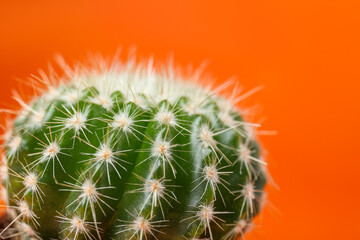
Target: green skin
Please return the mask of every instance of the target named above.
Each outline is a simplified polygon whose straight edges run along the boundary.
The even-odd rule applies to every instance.
[[[21,145],[16,154],[11,155],[6,144],[8,163],[10,173],[8,186],[9,204],[15,206],[17,200],[24,199],[36,215],[39,226],[26,218],[22,220],[33,227],[42,239],[86,239],[82,231],[76,237],[76,230],[71,231],[69,222],[63,222],[57,217],[61,215],[71,219],[75,214],[81,218],[85,216],[86,222],[91,222],[90,236],[94,239],[117,239],[176,239],[210,238],[208,226],[198,218],[194,217],[201,204],[213,204],[215,215],[221,219],[213,218],[219,225],[213,221],[209,221],[213,239],[220,239],[233,229],[233,224],[240,219],[246,219],[249,223],[260,210],[260,200],[266,179],[259,162],[252,161],[250,171],[239,163],[239,144],[247,142],[253,158],[259,159],[259,148],[255,140],[248,141],[244,136],[245,130],[242,125],[230,128],[218,119],[219,110],[215,100],[205,102],[202,107],[208,113],[191,115],[183,109],[190,100],[184,97],[179,99],[174,106],[164,100],[157,105],[151,104],[152,100],[144,98],[150,107],[144,109],[131,102],[126,102],[119,91],[111,95],[114,104],[110,110],[89,101],[96,93],[96,89],[87,89],[81,93],[79,100],[73,104],[74,109],[89,109],[86,124],[87,130],[77,132],[73,129],[67,129],[59,122],[59,118],[67,118],[65,111],[71,107],[62,100],[56,99],[45,105],[46,113],[39,126],[31,127],[32,112],[24,118],[17,118],[13,131],[20,135],[22,139]],[[105,202],[94,203],[78,200],[82,191],[70,191],[69,183],[80,185],[91,176],[96,185],[99,193],[106,197],[99,197]],[[144,179],[165,179],[166,193],[165,198],[160,198],[160,204],[154,204],[149,192],[138,190],[144,187]],[[98,159],[93,156],[100,144],[109,142],[113,152],[123,152],[115,157],[115,166],[103,164],[98,167],[93,165]],[[110,124],[115,113],[125,110],[136,116],[133,120],[136,125],[133,131],[125,133],[123,129],[116,129]],[[38,176],[38,185],[42,191],[40,203],[31,191],[24,191],[23,180],[11,173],[26,174],[24,167]],[[204,178],[203,167],[215,162],[220,172],[229,172],[221,177],[223,185],[219,183],[215,193],[206,180],[199,184]],[[41,142],[48,144],[50,139],[58,139],[61,149],[55,158],[34,165],[43,149]],[[128,227],[134,221],[134,217],[141,216],[153,223],[154,231],[142,234]],[[157,139],[164,139],[171,143],[170,158],[154,156],[152,150]],[[256,198],[252,199],[253,213],[245,197],[239,197],[242,188],[250,179],[254,184]],[[200,129],[208,125],[212,132],[220,134],[214,135],[215,145],[207,146],[199,139]],[[155,119],[156,114],[165,109],[172,111],[175,115],[177,125],[161,123]],[[232,111],[232,117],[240,123],[242,119],[238,112]],[[43,104],[41,98],[31,106],[36,109],[38,104]],[[96,228],[100,229],[98,234]]]

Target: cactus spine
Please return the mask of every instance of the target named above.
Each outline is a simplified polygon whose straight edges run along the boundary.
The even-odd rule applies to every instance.
[[[41,80],[47,83],[47,89],[29,104],[16,97],[22,108],[5,137],[5,157],[3,171],[8,199],[8,209],[14,213],[13,220],[1,233],[2,237],[21,239],[193,239],[201,238],[214,239],[236,239],[245,233],[261,206],[262,191],[266,180],[264,167],[266,163],[261,159],[252,124],[246,122],[230,101],[195,83],[195,77],[189,77],[187,81],[174,76],[171,71],[161,74],[153,70],[151,66],[146,67],[117,63],[105,68],[77,68],[73,70],[65,66],[65,77],[60,79],[55,77],[57,84],[50,84],[50,79],[45,77]]]

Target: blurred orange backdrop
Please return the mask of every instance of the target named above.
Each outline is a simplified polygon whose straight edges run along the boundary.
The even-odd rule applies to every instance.
[[[258,115],[263,125],[262,129],[278,131],[278,135],[260,137],[268,153],[269,168],[280,190],[269,186],[269,203],[258,220],[257,225],[247,239],[360,239],[360,159],[359,155],[360,113],[360,1],[332,0],[213,1],[48,1],[0,1],[0,107],[6,107],[11,98],[11,90],[19,85],[14,77],[25,79],[40,68],[46,68],[56,52],[70,61],[85,59],[88,53],[101,53],[106,56],[112,56],[120,45],[126,50],[135,44],[139,56],[146,57],[152,55],[161,62],[173,53],[176,63],[185,66],[190,62],[196,66],[206,59],[209,63],[208,70],[216,77],[219,83],[235,75],[242,86],[248,90],[260,85],[266,86],[263,90],[249,99],[245,104],[260,106]]]

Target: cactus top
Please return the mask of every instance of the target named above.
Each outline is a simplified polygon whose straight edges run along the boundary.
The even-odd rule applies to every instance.
[[[155,71],[151,66],[117,63],[108,68],[85,68],[72,70],[65,66],[65,78],[54,77],[56,84],[44,75],[41,81],[47,83],[47,88],[29,104],[16,97],[22,108],[6,134],[5,145],[6,154],[3,180],[8,194],[9,208],[14,214],[14,220],[1,232],[1,236],[22,239],[123,239],[235,239],[242,236],[251,225],[252,219],[260,210],[266,177],[264,160],[260,156],[259,147],[252,128],[258,126],[245,121],[233,102],[222,97],[208,87],[200,87],[198,74],[186,77],[179,77],[172,71]]]

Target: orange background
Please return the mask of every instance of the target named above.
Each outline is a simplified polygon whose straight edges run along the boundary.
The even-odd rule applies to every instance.
[[[136,45],[138,56],[149,57],[152,53],[159,61],[166,60],[170,53],[174,54],[175,62],[183,66],[191,62],[197,67],[204,59],[209,61],[209,70],[221,82],[234,75],[238,76],[239,81],[247,90],[263,84],[266,88],[248,100],[245,104],[261,106],[258,119],[262,121],[264,130],[277,130],[277,136],[268,136],[260,138],[268,152],[269,168],[280,190],[273,187],[268,187],[270,203],[264,210],[254,230],[246,239],[360,239],[360,159],[359,155],[360,113],[360,5],[359,1],[341,0],[277,0],[197,1],[114,1],[110,3],[90,1],[23,1],[0,1],[0,95],[1,107],[5,107],[11,98],[11,90],[17,86],[14,76],[24,79],[39,68],[45,68],[56,52],[71,61],[85,58],[89,52],[99,52],[110,57],[120,45],[126,50],[132,45]]]

